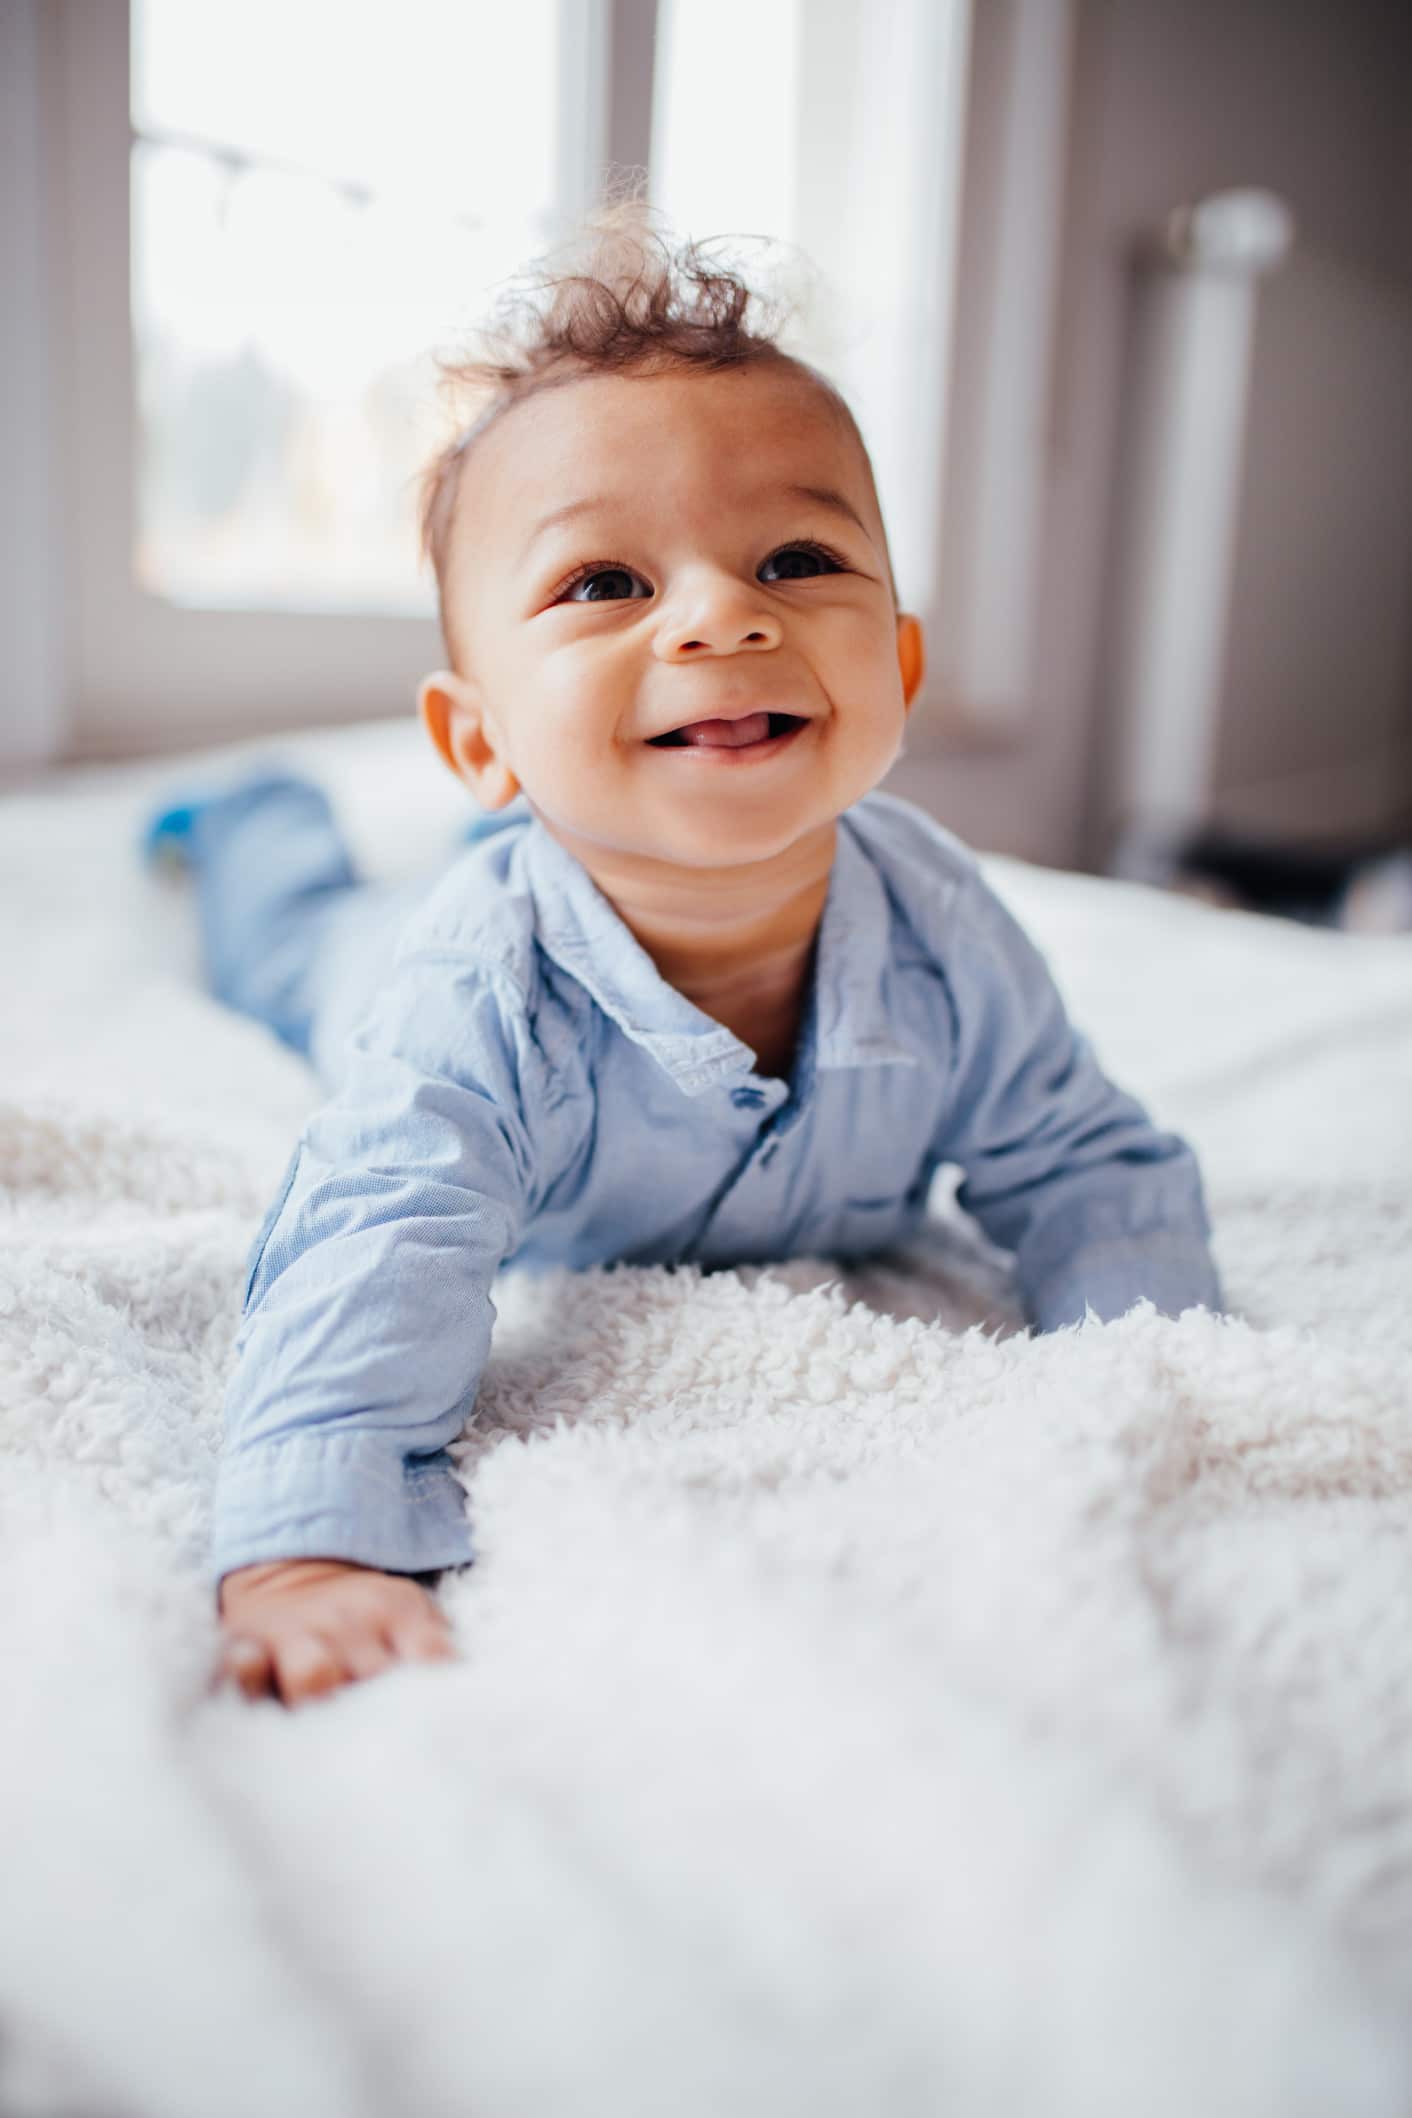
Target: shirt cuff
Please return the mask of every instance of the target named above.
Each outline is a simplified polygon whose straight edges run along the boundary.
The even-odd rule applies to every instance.
[[[236,1567],[281,1559],[333,1558],[407,1575],[466,1564],[474,1557],[463,1489],[445,1449],[423,1458],[403,1460],[387,1431],[306,1430],[245,1448],[222,1459],[217,1479],[209,1572],[214,1584]]]
[[[1175,1318],[1188,1308],[1203,1307],[1217,1314],[1223,1313],[1223,1292],[1210,1250],[1201,1235],[1189,1228],[1153,1230],[1089,1243],[1050,1263],[1048,1269],[1029,1279],[1023,1290],[1030,1321],[1040,1333],[1082,1322],[1090,1308],[1101,1322],[1115,1320],[1144,1298],[1161,1314]]]

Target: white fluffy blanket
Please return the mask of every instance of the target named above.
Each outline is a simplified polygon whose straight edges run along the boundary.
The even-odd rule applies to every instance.
[[[293,1714],[207,1690],[216,1626],[201,1572],[207,1498],[247,1249],[316,1085],[299,1060],[200,993],[190,895],[137,869],[131,841],[150,800],[190,775],[171,763],[70,776],[0,803],[6,1021],[0,1083],[0,2108],[8,2118],[725,2118],[1021,2118],[1360,2118],[1412,2109],[1412,941],[1344,938],[998,860],[989,873],[1036,936],[1110,1069],[1201,1149],[1234,1321],[1131,1315],[1032,1342],[1016,1332],[996,1260],[943,1210],[934,1243],[843,1277],[824,1260],[713,1276],[638,1269],[499,1283],[496,1342],[464,1461],[483,1556],[445,1590],[463,1661],[396,1673]],[[324,776],[373,872],[410,872],[465,814],[413,726],[394,724],[279,746]]]

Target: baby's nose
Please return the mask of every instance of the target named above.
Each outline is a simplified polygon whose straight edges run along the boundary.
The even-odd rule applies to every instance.
[[[674,618],[668,618],[658,639],[659,652],[671,659],[714,653],[721,654],[778,647],[783,633],[778,617],[742,596],[725,594],[718,597],[700,597]]]
[[[733,642],[723,642],[718,634],[708,638],[688,638],[678,642],[673,651],[680,654],[708,652],[729,652],[739,648],[748,648],[754,646],[767,646],[775,644],[762,629],[752,629]]]

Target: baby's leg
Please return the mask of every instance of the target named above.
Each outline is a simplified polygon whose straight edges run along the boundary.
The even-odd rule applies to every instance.
[[[183,865],[194,875],[206,978],[209,989],[223,1003],[262,1022],[300,1054],[308,1053],[318,1000],[320,956],[333,928],[345,925],[356,901],[382,894],[359,876],[325,795],[315,783],[278,768],[259,769],[222,792],[205,793],[149,822],[145,844],[150,855],[173,843]]]

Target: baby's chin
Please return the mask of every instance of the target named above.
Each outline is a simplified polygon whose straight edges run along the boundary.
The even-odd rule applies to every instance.
[[[656,840],[657,858],[677,871],[685,870],[703,876],[813,867],[832,856],[837,818],[832,810],[815,808],[806,816],[783,817],[770,824],[757,820],[747,824],[736,818],[729,826],[712,830],[699,827],[685,829],[674,837]]]
[[[596,876],[644,876],[655,870],[711,874],[760,868],[830,850],[837,812],[814,803],[806,812],[782,804],[777,816],[728,816],[714,803],[697,815],[679,819],[645,818],[634,824],[620,815],[607,823],[583,819],[579,828],[567,820],[539,812],[546,828]]]

